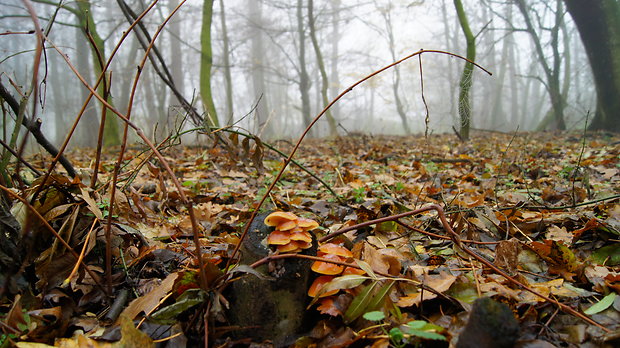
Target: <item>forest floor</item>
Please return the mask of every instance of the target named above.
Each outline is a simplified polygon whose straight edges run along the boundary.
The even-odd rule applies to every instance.
[[[367,346],[380,347],[411,345],[445,347],[463,337],[483,347],[499,346],[501,338],[524,347],[618,346],[620,339],[620,136],[608,134],[552,133],[507,134],[474,131],[471,141],[463,144],[454,135],[409,136],[359,136],[305,140],[291,162],[259,211],[286,211],[316,221],[320,226],[312,231],[315,240],[344,228],[383,217],[387,219],[348,232],[334,239],[352,252],[339,258],[319,246],[319,256],[359,266],[361,272],[327,279],[337,293],[314,302],[310,296],[299,299],[308,318],[290,339],[299,347]],[[108,183],[95,190],[88,189],[94,154],[87,151],[74,151],[67,156],[80,168],[82,182],[54,174],[34,206],[75,252],[58,243],[42,221],[26,213],[23,202],[14,201],[12,212],[20,223],[28,220],[35,239],[23,269],[11,277],[17,284],[6,289],[0,301],[1,346],[40,347],[28,341],[70,347],[120,345],[196,346],[207,340],[213,347],[268,346],[270,337],[256,338],[230,319],[230,303],[237,301],[229,285],[242,277],[255,277],[252,267],[236,266],[230,259],[256,207],[283,164],[283,156],[265,147],[232,135],[229,146],[191,147],[174,146],[161,150],[194,207],[202,250],[197,254],[189,211],[160,163],[145,150],[132,149],[123,159],[109,233],[105,226],[110,214],[110,181],[118,153],[109,153],[100,165],[99,182]],[[467,321],[475,299],[491,296],[499,307],[479,306],[478,318]],[[391,216],[429,206],[441,208],[395,219]],[[286,155],[294,148],[291,142],[279,141],[272,144]],[[44,172],[50,160],[35,156],[30,163]],[[205,279],[200,290],[197,255],[201,253]],[[517,333],[507,328],[513,320],[502,315],[504,307],[517,320]],[[84,267],[71,274],[77,262],[74,254],[82,254]],[[106,274],[106,253],[110,254],[113,266],[109,280]],[[27,191],[30,195],[41,183],[35,180]],[[443,213],[454,235],[440,221]],[[273,266],[264,271],[276,278]],[[298,282],[304,294],[309,284]],[[474,320],[487,331],[478,332]]]

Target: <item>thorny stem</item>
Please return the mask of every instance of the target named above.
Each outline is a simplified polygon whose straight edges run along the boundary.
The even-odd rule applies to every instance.
[[[422,49],[388,65],[368,75],[354,83],[343,91],[328,104],[313,120],[306,128],[299,138],[293,149],[284,162],[281,169],[273,180],[249,219],[250,222],[254,220],[260,209],[281,177],[307,134],[314,125],[327,111],[334,104],[345,95],[352,91],[356,87],[371,78],[415,56],[425,53],[435,53],[449,55],[464,60],[473,64],[477,67],[492,76],[492,73],[476,63],[466,58],[456,54],[444,51],[436,50],[424,50]],[[237,244],[227,263],[227,269],[230,264],[235,258],[249,230],[250,223],[247,223]]]

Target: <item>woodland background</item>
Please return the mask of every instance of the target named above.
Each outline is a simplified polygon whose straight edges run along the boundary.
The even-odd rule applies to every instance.
[[[440,133],[460,128],[459,110],[470,109],[472,127],[505,131],[583,128],[589,110],[591,121],[597,109],[595,83],[580,35],[563,1],[317,1],[185,1],[164,27],[143,70],[132,105],[132,119],[148,134],[158,139],[176,130],[192,128],[208,117],[219,126],[234,125],[267,139],[295,137],[314,116],[347,86],[376,69],[421,49],[438,49],[470,57],[494,74],[490,76],[480,70],[463,77],[463,62],[447,55],[427,54],[422,58],[423,75],[417,62],[410,62],[376,77],[338,103],[311,129],[311,135],[318,136],[364,132],[372,134],[400,134],[424,132],[426,115],[431,132]],[[35,112],[47,137],[59,145],[89,94],[51,44],[57,46],[89,84],[97,80],[103,61],[107,60],[133,19],[150,5],[154,7],[123,42],[107,70],[109,88],[108,99],[120,110],[127,110],[133,80],[149,38],[180,3],[174,0],[151,3],[143,1],[61,1],[37,0],[30,3],[48,40],[38,86],[40,97]],[[33,71],[33,53],[37,42],[29,12],[20,0],[3,0],[0,7],[2,38],[2,84],[19,87],[19,93],[11,89],[11,95],[27,95]],[[93,99],[86,107],[76,135],[70,145],[95,147],[101,105]],[[119,121],[109,115],[107,144],[119,144]],[[470,97],[464,99],[458,92],[463,83],[472,85]],[[611,80],[615,66],[612,61],[600,64]],[[597,1],[597,7],[618,6],[616,1]],[[470,38],[466,40],[461,23],[467,24]],[[6,117],[4,130],[10,129],[11,120]],[[186,111],[190,103],[196,112]]]

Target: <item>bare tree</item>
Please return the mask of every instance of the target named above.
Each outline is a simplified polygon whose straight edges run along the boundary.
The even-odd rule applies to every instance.
[[[319,45],[316,33],[315,22],[315,18],[313,14],[313,0],[308,0],[308,6],[309,28],[310,36],[315,53],[319,72],[320,72],[322,84],[320,93],[324,107],[329,103],[328,92],[329,83],[323,57]],[[333,136],[337,135],[337,123],[329,109],[328,109],[325,116],[327,117],[330,129],[330,135]]]

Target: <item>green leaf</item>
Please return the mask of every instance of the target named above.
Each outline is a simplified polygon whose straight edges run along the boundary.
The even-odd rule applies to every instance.
[[[421,329],[426,325],[429,324],[425,321],[419,320],[414,320],[416,321],[411,321],[406,324],[407,326],[408,327],[412,329],[412,330]]]
[[[418,337],[425,339],[438,340],[446,340],[446,339],[443,335],[435,333],[436,332],[430,332],[418,330],[410,330],[409,333],[410,335]]]
[[[187,289],[183,294],[178,297],[176,303],[165,307],[152,314],[149,319],[161,324],[173,324],[177,322],[176,317],[183,312],[199,304],[203,303],[206,299],[206,293],[200,289]]]
[[[359,317],[367,311],[368,305],[373,298],[372,293],[374,289],[378,283],[374,282],[364,288],[352,301],[344,315],[345,322],[349,323],[353,321]]]
[[[335,278],[327,283],[320,289],[319,294],[329,292],[335,290],[348,289],[356,287],[362,284],[365,280],[371,279],[367,276],[363,275],[345,275]]]
[[[378,278],[376,274],[374,272],[369,264],[364,261],[360,260],[355,260],[355,261],[361,269],[365,271],[372,279],[376,279]]]
[[[384,286],[379,289],[368,306],[368,309],[373,310],[377,310],[381,308],[384,303],[385,299],[392,287],[394,283],[394,281],[390,280]]]
[[[613,303],[616,296],[616,295],[617,294],[612,292],[603,298],[601,300],[584,311],[584,313],[588,315],[592,315],[600,312],[610,307]]]
[[[397,343],[398,343],[402,342],[404,338],[404,334],[403,333],[399,328],[395,327],[396,328],[392,328],[389,332],[389,336],[391,340]]]
[[[380,321],[384,319],[385,318],[385,314],[383,312],[379,311],[372,311],[363,314],[363,318],[370,321]]]
[[[608,245],[600,248],[592,253],[591,258],[595,263],[599,264],[603,264],[607,265],[612,266],[620,264],[620,243],[613,243],[615,244]]]

